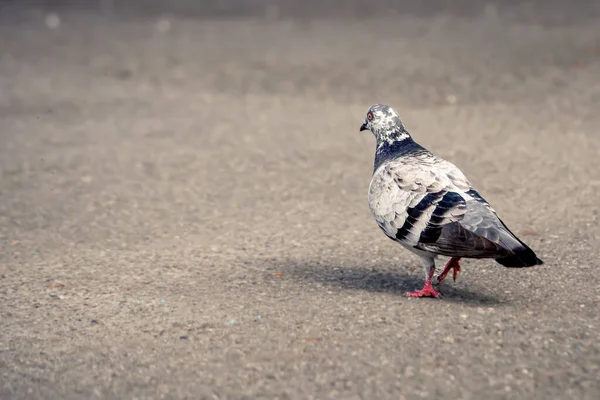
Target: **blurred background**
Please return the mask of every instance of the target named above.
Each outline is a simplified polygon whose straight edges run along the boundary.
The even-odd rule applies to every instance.
[[[599,399],[600,343],[598,221],[600,135],[600,3],[596,1],[357,0],[353,1],[4,0],[0,6],[0,398],[232,398],[360,398],[379,399],[450,398]],[[423,284],[420,262],[381,234],[368,212],[366,194],[372,172],[374,139],[368,132],[357,132],[369,105],[383,102],[396,108],[416,141],[458,165],[509,226],[547,263],[543,267],[508,271],[489,261],[465,260],[458,281],[444,284],[442,301],[411,301],[402,296]]]
[[[474,16],[492,8],[507,14],[523,14],[521,18],[554,21],[566,21],[574,17],[584,17],[593,18],[598,12],[598,3],[592,0],[579,0],[568,5],[558,0],[543,1],[503,0],[493,0],[482,2],[471,0],[436,0],[425,3],[415,0],[400,0],[348,1],[334,0],[298,2],[291,0],[223,0],[213,1],[175,0],[171,1],[163,0],[85,0],[81,1],[71,0],[10,0],[2,2],[27,8],[35,7],[58,10],[75,10],[92,12],[125,14],[145,16],[169,13],[194,17],[262,17],[266,16],[288,18],[319,17],[336,18],[386,16],[393,14],[421,16],[429,16],[446,13],[455,15]]]

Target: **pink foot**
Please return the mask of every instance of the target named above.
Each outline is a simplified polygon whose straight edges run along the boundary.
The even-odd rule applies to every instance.
[[[438,298],[440,293],[433,288],[430,280],[429,280],[427,281],[426,281],[424,286],[421,290],[412,292],[405,293],[407,297],[431,297]]]
[[[461,269],[459,262],[460,258],[458,257],[454,257],[449,260],[444,269],[438,276],[437,278],[437,282],[438,284],[442,283],[451,269],[453,270],[453,279],[455,282],[458,274],[458,273]]]

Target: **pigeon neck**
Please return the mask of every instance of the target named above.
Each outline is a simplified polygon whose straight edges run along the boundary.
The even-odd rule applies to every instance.
[[[406,130],[402,124],[397,125],[392,128],[378,130],[376,134],[378,148],[379,146],[385,143],[390,144],[408,139],[412,138],[411,137],[407,130]]]
[[[402,131],[404,135],[400,135],[398,139],[394,140],[388,140],[389,136],[383,139],[378,138],[374,166],[374,172],[385,162],[396,158],[417,153],[427,152],[427,150],[415,142],[406,131]]]

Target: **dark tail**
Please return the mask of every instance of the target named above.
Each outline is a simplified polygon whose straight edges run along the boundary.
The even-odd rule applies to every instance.
[[[518,268],[529,267],[537,265],[542,265],[543,261],[537,257],[533,251],[526,246],[524,248],[516,251],[514,255],[509,256],[496,259],[497,262],[502,265],[509,268]]]
[[[503,266],[510,268],[521,268],[544,264],[528,246],[519,239],[508,229],[504,223],[500,220],[508,232],[519,242],[520,246],[510,248],[512,255],[505,257],[497,258],[496,261]]]

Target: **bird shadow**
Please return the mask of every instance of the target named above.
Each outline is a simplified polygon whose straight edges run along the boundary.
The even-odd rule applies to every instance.
[[[359,290],[373,292],[397,294],[404,297],[406,292],[420,289],[423,285],[424,281],[421,274],[410,274],[399,271],[390,271],[383,267],[367,267],[356,265],[315,261],[306,262],[302,261],[287,261],[271,259],[265,263],[290,277],[303,282],[312,282],[331,286],[346,290]],[[502,298],[468,289],[462,286],[458,286],[448,279],[445,283],[437,287],[441,294],[441,298],[446,301],[481,306],[491,306],[509,303],[508,299]]]

